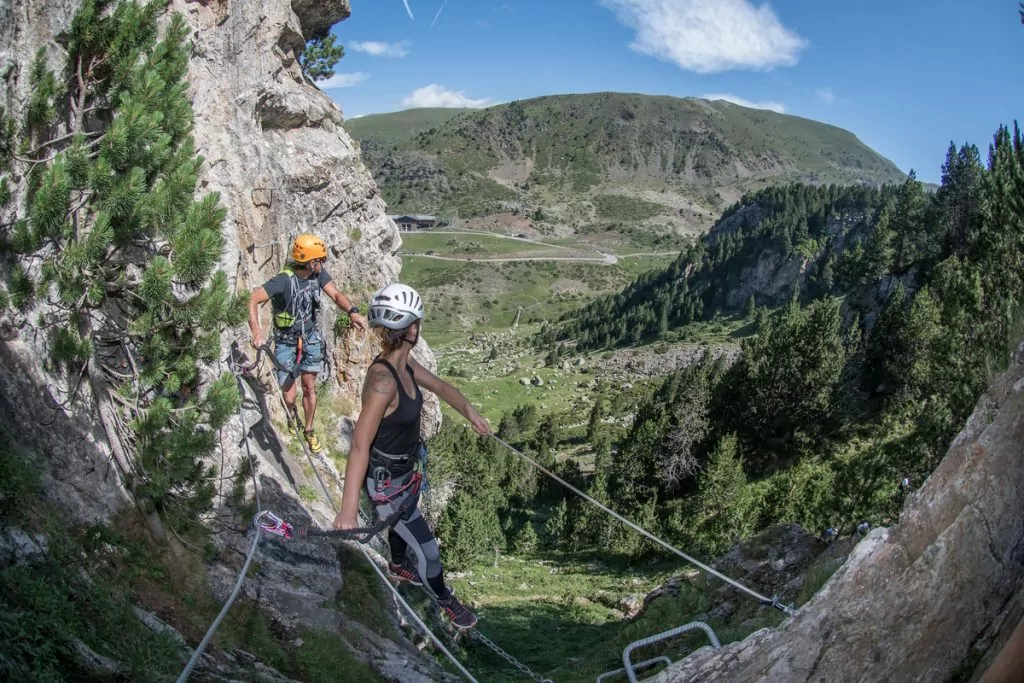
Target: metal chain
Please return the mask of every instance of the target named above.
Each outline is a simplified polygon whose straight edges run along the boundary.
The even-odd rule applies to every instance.
[[[554,683],[549,679],[543,678],[517,659],[506,652],[485,636],[475,628],[470,630],[470,634],[476,639],[517,669],[527,677],[539,683]]]

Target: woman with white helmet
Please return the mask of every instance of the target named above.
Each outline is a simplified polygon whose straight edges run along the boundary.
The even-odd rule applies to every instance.
[[[395,283],[378,290],[370,301],[368,324],[377,331],[383,349],[370,366],[362,389],[362,408],[354,430],[346,472],[346,481],[341,509],[334,522],[334,529],[357,528],[360,487],[364,485],[379,519],[386,519],[401,509],[398,519],[388,533],[392,557],[388,567],[392,578],[419,586],[426,583],[435,594],[441,607],[456,626],[465,629],[474,626],[477,618],[459,601],[445,584],[437,541],[418,509],[422,461],[425,449],[419,437],[423,398],[420,386],[433,392],[467,419],[478,434],[485,435],[492,432],[489,424],[457,389],[421,366],[410,355],[419,338],[423,309],[421,298],[410,286]],[[408,565],[407,551],[411,547],[416,557],[416,567]]]

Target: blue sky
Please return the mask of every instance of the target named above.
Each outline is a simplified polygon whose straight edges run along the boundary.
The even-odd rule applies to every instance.
[[[332,80],[319,84],[341,105],[346,117],[399,110],[417,106],[480,106],[549,94],[615,91],[680,96],[713,96],[827,122],[848,129],[906,171],[914,167],[920,179],[937,183],[948,142],[977,144],[984,158],[996,126],[1024,116],[1024,96],[1015,67],[1024,62],[1024,34],[1016,0],[780,0],[768,4],[746,0],[351,0],[352,16],[332,29],[347,50]]]

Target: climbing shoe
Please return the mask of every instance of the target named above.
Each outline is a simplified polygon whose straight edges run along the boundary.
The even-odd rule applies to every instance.
[[[465,630],[473,627],[477,622],[476,616],[471,612],[456,598],[452,593],[447,599],[439,599],[438,603],[441,608],[457,628]]]
[[[318,438],[313,430],[305,431],[305,438],[309,447],[311,452],[315,454],[321,452],[323,448]]]
[[[389,575],[393,578],[401,582],[407,582],[414,586],[422,586],[422,583],[417,573],[408,566],[389,563],[388,568]]]

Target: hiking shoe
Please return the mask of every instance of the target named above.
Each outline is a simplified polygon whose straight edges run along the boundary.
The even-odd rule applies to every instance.
[[[452,594],[446,599],[438,600],[438,604],[444,612],[456,627],[463,630],[471,628],[477,624],[477,617],[471,612]]]
[[[312,453],[317,454],[323,450],[322,445],[313,430],[305,431],[305,438]]]
[[[400,582],[407,582],[414,586],[422,586],[422,582],[419,578],[418,573],[404,565],[389,563],[388,568],[389,575]]]

